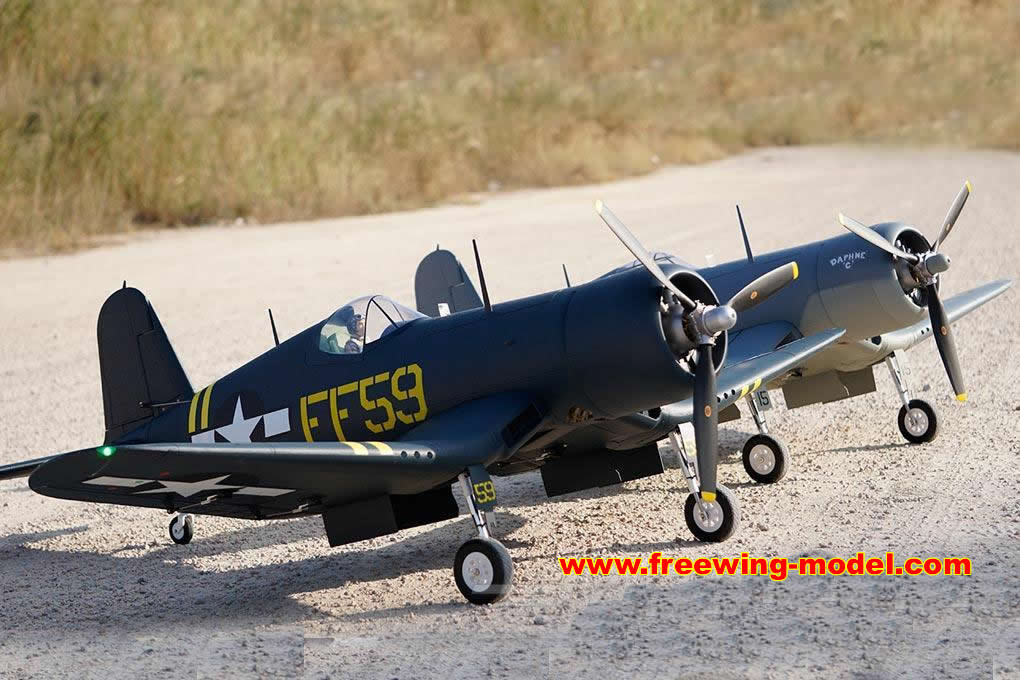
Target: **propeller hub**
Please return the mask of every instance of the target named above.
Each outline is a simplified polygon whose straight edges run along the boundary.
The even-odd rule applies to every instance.
[[[948,270],[952,260],[947,256],[941,253],[931,253],[924,258],[924,267],[931,276],[935,276]]]
[[[735,326],[737,319],[736,311],[731,307],[727,305],[716,306],[708,307],[702,315],[702,323],[706,331],[713,336],[719,333],[729,330]]]
[[[687,337],[694,345],[714,344],[716,336],[730,329],[736,324],[737,316],[736,312],[730,305],[706,305],[699,302],[694,309],[687,313],[684,323],[684,330]]]

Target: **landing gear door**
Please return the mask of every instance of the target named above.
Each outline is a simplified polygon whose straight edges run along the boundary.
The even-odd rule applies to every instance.
[[[773,406],[767,389],[761,389],[753,393],[753,398],[757,406],[760,411],[766,411],[771,410]]]
[[[483,466],[479,465],[473,465],[468,468],[468,472],[471,488],[471,493],[478,509],[487,512],[493,510],[496,504],[496,491],[490,476]]]

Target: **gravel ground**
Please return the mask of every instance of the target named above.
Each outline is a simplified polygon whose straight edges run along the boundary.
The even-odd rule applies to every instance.
[[[717,677],[1020,677],[1020,515],[1016,493],[1020,427],[1017,294],[1015,290],[969,316],[955,330],[971,398],[955,404],[932,343],[910,352],[912,385],[941,410],[941,435],[931,445],[905,446],[895,425],[899,404],[886,370],[877,370],[878,393],[832,405],[770,413],[773,431],[786,439],[796,459],[786,480],[768,489],[747,483],[736,451],[754,427],[748,418],[723,427],[720,478],[738,493],[745,522],[739,535],[723,545],[694,544],[682,520],[683,479],[675,469],[655,478],[546,501],[538,474],[496,480],[502,500],[496,533],[516,558],[513,596],[495,607],[477,608],[464,604],[450,573],[453,553],[473,531],[468,517],[331,550],[316,519],[258,523],[198,517],[196,541],[182,548],[168,542],[165,515],[149,510],[78,504],[36,496],[21,479],[0,484],[0,677],[432,677],[538,677],[712,674]],[[124,279],[145,291],[159,313],[195,385],[205,384],[264,350],[272,340],[264,308],[271,305],[283,336],[309,326],[357,294],[380,291],[412,304],[412,275],[419,258],[439,242],[470,262],[470,237],[478,237],[493,298],[506,299],[560,287],[562,261],[575,281],[589,279],[630,258],[592,212],[592,199],[604,198],[650,248],[668,250],[697,263],[710,255],[718,262],[743,256],[732,203],[740,201],[756,252],[841,233],[834,216],[840,210],[865,222],[901,217],[932,236],[965,177],[976,188],[945,250],[955,261],[942,289],[949,295],[995,278],[1017,277],[1020,154],[847,148],[767,149],[703,166],[665,169],[650,176],[605,185],[467,198],[463,203],[415,212],[274,226],[204,228],[150,233],[74,255],[0,262],[0,463],[100,443],[103,425],[95,343],[95,317],[105,296]],[[654,549],[675,557],[880,553],[971,556],[972,577],[791,578],[779,584],[762,577],[564,577],[554,559],[559,555],[645,555]]]

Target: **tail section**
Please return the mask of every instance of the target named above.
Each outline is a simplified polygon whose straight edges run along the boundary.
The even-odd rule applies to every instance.
[[[416,304],[419,312],[432,317],[437,317],[482,307],[482,301],[470,278],[455,256],[449,251],[437,249],[426,256],[418,266],[415,277]]]
[[[159,404],[190,399],[195,393],[153,308],[139,290],[125,287],[113,293],[100,309],[97,331],[106,431],[106,443],[116,442],[127,433],[143,425],[159,413]]]

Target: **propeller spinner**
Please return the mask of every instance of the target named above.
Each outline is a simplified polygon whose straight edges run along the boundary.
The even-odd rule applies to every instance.
[[[614,213],[601,201],[595,201],[596,212],[630,252],[663,287],[668,317],[663,326],[671,346],[681,351],[694,352],[694,374],[693,415],[700,486],[702,500],[709,502],[715,500],[718,453],[718,426],[716,372],[712,357],[712,349],[719,335],[731,329],[736,324],[738,312],[746,311],[767,299],[798,276],[799,272],[795,261],[762,275],[722,305],[708,304],[692,299],[676,287],[640,242]]]
[[[949,320],[938,294],[937,285],[937,276],[948,270],[952,261],[938,250],[954,227],[972,190],[972,185],[967,180],[949,209],[938,237],[929,251],[921,254],[909,253],[897,247],[875,231],[857,221],[840,214],[839,221],[842,226],[856,235],[906,263],[909,274],[915,288],[924,288],[926,295],[928,312],[937,347],[954,392],[959,401],[966,401],[967,396],[963,377]]]

